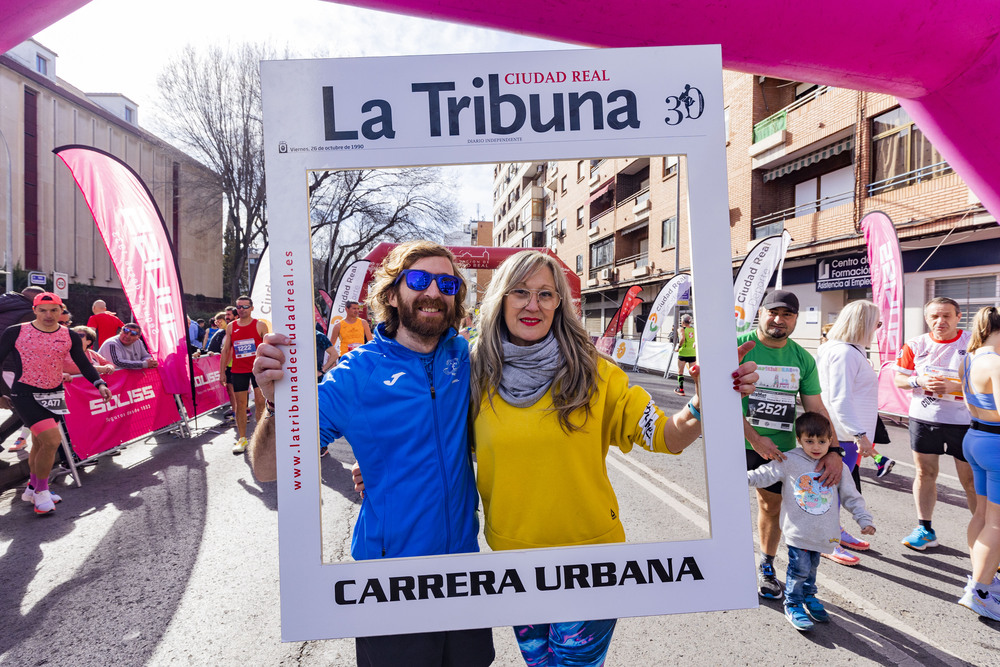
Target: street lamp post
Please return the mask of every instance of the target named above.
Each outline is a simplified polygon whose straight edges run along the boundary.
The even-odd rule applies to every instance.
[[[12,204],[13,200],[12,171],[12,156],[9,147],[2,131],[0,131],[0,141],[4,146],[7,157],[8,168],[7,171],[8,176],[7,181],[8,185],[7,200],[7,214],[6,237],[5,259],[6,279],[6,291],[9,292],[13,291],[13,266],[12,257],[13,231],[13,216],[12,212],[13,208]]]

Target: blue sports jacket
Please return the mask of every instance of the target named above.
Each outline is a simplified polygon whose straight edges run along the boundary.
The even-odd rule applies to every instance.
[[[468,441],[470,373],[468,343],[452,329],[444,334],[434,352],[423,356],[387,337],[381,324],[375,330],[373,340],[348,354],[325,375],[319,387],[319,418],[322,444],[343,436],[348,440],[362,469],[366,491],[352,539],[352,555],[356,560],[473,552],[478,551],[478,500]]]

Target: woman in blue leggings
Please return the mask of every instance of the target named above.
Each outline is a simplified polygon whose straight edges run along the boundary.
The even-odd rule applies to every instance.
[[[977,499],[976,510],[967,530],[972,566],[972,573],[962,597],[958,602],[981,615],[996,620],[1000,620],[1000,578],[996,577],[1000,559],[1000,412],[996,409],[1000,401],[1000,312],[996,306],[982,308],[974,319],[967,357],[960,370],[967,404],[973,419],[963,442],[963,453],[972,468]]]

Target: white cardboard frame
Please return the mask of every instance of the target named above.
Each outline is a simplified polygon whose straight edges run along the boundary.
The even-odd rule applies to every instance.
[[[287,350],[286,380],[276,386],[282,639],[288,641],[756,607],[757,601],[739,396],[732,389],[730,373],[736,366],[720,46],[699,46],[266,62],[261,65],[274,325],[275,331],[297,334],[296,344]],[[704,395],[711,397],[702,408],[711,539],[694,541],[606,545],[323,564],[322,555],[318,437],[315,373],[297,371],[315,368],[311,247],[308,229],[307,170],[559,160],[587,157],[643,157],[651,155],[687,155],[692,281],[697,284],[696,323]],[[571,93],[596,92],[602,101],[601,127],[595,127],[589,101],[581,104],[580,129],[572,129],[567,115],[564,131],[537,132],[528,121],[510,134],[495,134],[491,124],[490,75],[496,75],[495,96],[501,126],[514,124],[516,102],[498,95],[515,95],[529,108],[529,95],[539,95],[542,120],[552,117],[554,94],[561,93],[566,111]],[[345,600],[358,600],[368,580],[377,578],[388,594],[390,577],[442,577],[455,596],[382,602],[369,595],[363,603],[337,604],[338,584]],[[619,585],[539,591],[535,569],[543,567],[551,580],[556,568],[576,565],[592,573],[614,567]],[[440,134],[433,134],[431,92],[414,92],[413,83],[454,83],[454,90],[440,92]],[[472,594],[470,572],[493,571],[496,594]],[[452,136],[447,118],[447,97],[470,97]],[[704,97],[689,109],[679,98],[688,84]],[[650,561],[672,568],[671,582],[651,575]],[[609,110],[628,106],[628,94],[613,91],[630,91],[632,107],[609,119]],[[614,129],[608,123],[632,118],[640,122]],[[324,115],[324,87],[331,89],[333,101]],[[390,112],[393,137],[387,137],[385,121]],[[517,83],[526,72],[531,82]]]

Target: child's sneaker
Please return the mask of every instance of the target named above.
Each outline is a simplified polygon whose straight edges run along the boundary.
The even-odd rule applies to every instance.
[[[869,542],[854,537],[841,527],[841,532],[840,545],[845,548],[855,551],[863,551],[868,550],[871,546]]]
[[[786,604],[785,609],[785,615],[791,625],[801,631],[809,631],[814,627],[814,623],[805,612],[802,605],[798,604]]]
[[[894,460],[886,456],[882,456],[879,460],[876,461],[876,474],[879,479],[890,473],[895,464]]]
[[[935,547],[939,544],[936,538],[936,534],[933,530],[928,530],[922,526],[918,525],[911,534],[902,540],[902,544],[910,548],[918,551],[922,551],[929,547]]]
[[[781,599],[783,595],[782,588],[776,578],[774,569],[771,563],[762,562],[759,566],[758,573],[758,590],[761,597],[768,599]]]
[[[813,621],[821,623],[829,623],[829,615],[820,601],[814,596],[810,596],[805,599],[803,606],[806,613]]]
[[[15,442],[8,450],[9,451],[13,452],[22,450],[27,444],[27,439],[22,437],[18,437]]]
[[[857,565],[860,561],[859,557],[846,551],[838,545],[837,545],[832,553],[822,553],[821,556],[828,559],[832,560],[837,563],[848,566],[852,566]]]

